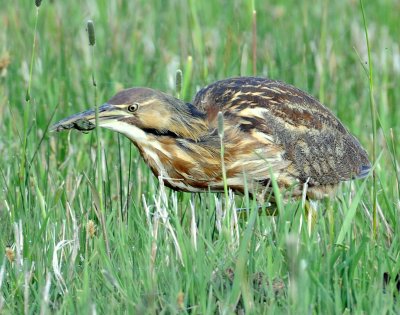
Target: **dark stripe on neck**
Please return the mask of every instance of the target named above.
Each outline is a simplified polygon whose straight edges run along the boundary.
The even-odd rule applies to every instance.
[[[167,136],[173,138],[180,138],[180,136],[173,132],[169,130],[160,130],[152,128],[145,128],[143,129],[142,129],[145,133],[150,134],[157,136]]]
[[[198,110],[194,105],[190,103],[186,103],[187,107],[188,107],[189,111],[192,116],[193,117],[205,119],[206,118],[206,114],[205,113]]]

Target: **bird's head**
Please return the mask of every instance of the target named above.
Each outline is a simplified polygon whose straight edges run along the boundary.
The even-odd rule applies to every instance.
[[[122,91],[118,93],[98,109],[98,126],[106,128],[124,134],[134,142],[139,143],[146,140],[149,135],[158,136],[167,135],[176,137],[193,138],[195,141],[205,129],[204,114],[194,109],[191,104],[187,104],[178,99],[159,91],[147,88],[130,88]],[[77,129],[83,131],[88,131],[94,129],[96,125],[96,111],[93,109],[73,115],[62,120],[52,126],[52,131],[58,131],[70,129]]]

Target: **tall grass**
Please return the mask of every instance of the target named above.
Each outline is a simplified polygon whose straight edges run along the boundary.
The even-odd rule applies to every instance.
[[[396,85],[400,70],[396,4],[383,1],[364,3],[363,10],[357,2],[298,2],[289,0],[275,4],[259,1],[206,2],[196,1],[97,1],[81,2],[43,1],[38,11],[33,0],[25,0],[17,5],[10,3],[0,11],[0,145],[0,246],[5,253],[0,262],[0,312],[6,314],[25,313],[185,313],[206,314],[239,312],[256,313],[336,313],[394,314],[399,312],[395,279],[399,271],[399,182],[398,165],[400,112],[398,108],[400,93]],[[375,178],[342,185],[337,198],[314,205],[318,213],[310,230],[301,201],[279,203],[279,217],[258,215],[258,204],[248,196],[176,193],[160,185],[128,140],[110,132],[82,134],[76,132],[51,134],[46,131],[52,121],[100,104],[121,88],[133,86],[147,86],[169,92],[189,101],[199,88],[218,79],[255,71],[260,75],[289,82],[321,98],[376,159]],[[93,64],[93,50],[88,44],[85,21],[90,17],[96,26],[95,68]],[[176,69],[183,71],[181,88],[175,89]],[[93,97],[92,74],[95,70],[97,95]],[[245,208],[243,217],[231,209]],[[368,63],[367,77],[360,61]],[[384,285],[384,272],[391,279]],[[2,60],[9,54],[11,63]]]
[[[371,155],[372,163],[375,163],[377,156],[377,136],[376,113],[376,109],[374,95],[373,64],[372,66],[371,50],[369,40],[367,23],[365,15],[364,5],[362,0],[360,0],[360,6],[362,13],[364,28],[366,43],[367,47],[368,63],[368,71],[369,89],[370,107],[372,127],[372,151]],[[378,233],[377,232],[377,199],[376,201],[377,193],[377,189],[376,174],[374,169],[373,172],[372,197],[372,202],[373,206],[372,210],[373,214],[373,226],[374,234]]]

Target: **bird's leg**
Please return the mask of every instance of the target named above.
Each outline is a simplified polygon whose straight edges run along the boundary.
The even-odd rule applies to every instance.
[[[255,195],[257,203],[257,209],[260,216],[263,212],[268,216],[277,216],[279,213],[278,209],[275,203],[272,195],[272,191],[269,189],[264,189],[263,191]],[[238,208],[237,210],[240,218],[246,218],[247,216],[248,209],[246,208]]]
[[[262,191],[262,192],[256,195],[257,201],[260,205],[258,209],[260,214],[264,211],[267,216],[277,216],[279,213],[278,208],[275,202],[273,195],[272,190],[267,187]]]
[[[263,214],[264,213],[268,216],[277,216],[278,214],[278,209],[276,205],[276,204],[268,202],[269,203],[267,203],[263,205],[258,204],[256,207],[257,210],[259,215]],[[247,219],[248,208],[237,208],[236,210],[238,214],[238,217],[243,219]]]

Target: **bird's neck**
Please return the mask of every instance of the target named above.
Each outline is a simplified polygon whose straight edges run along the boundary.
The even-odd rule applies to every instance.
[[[181,138],[190,139],[197,142],[206,135],[208,134],[209,130],[208,124],[206,118],[206,114],[200,111],[190,103],[185,103],[182,101],[176,99],[176,106],[174,106],[175,113],[171,117],[171,123],[169,129],[172,132],[176,134]]]

